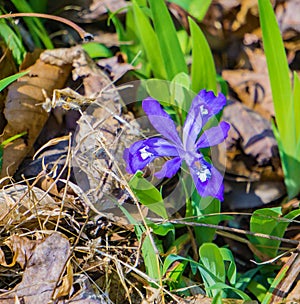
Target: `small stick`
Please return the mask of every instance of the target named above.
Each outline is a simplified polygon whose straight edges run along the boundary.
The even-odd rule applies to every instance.
[[[0,19],[4,19],[20,17],[34,17],[48,19],[54,20],[65,24],[69,26],[75,30],[78,33],[82,40],[87,41],[93,40],[93,35],[87,32],[83,29],[73,22],[65,18],[48,14],[38,13],[12,13],[10,14],[6,14],[0,15]]]

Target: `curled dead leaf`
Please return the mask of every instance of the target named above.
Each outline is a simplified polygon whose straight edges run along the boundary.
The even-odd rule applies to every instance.
[[[26,131],[28,135],[26,139],[18,139],[13,142],[4,149],[3,162],[1,177],[8,175],[13,175],[23,159],[31,149],[34,143],[48,118],[48,113],[43,109],[41,105],[44,100],[44,96],[41,90],[46,90],[50,96],[55,88],[62,88],[70,72],[71,66],[67,65],[59,66],[48,64],[39,59],[29,69],[30,73],[22,77],[8,87],[8,92],[5,103],[4,115],[7,121],[1,140],[4,140],[22,132]]]
[[[4,226],[14,228],[14,226],[21,223],[29,228],[31,222],[35,223],[35,228],[39,220],[46,219],[50,216],[55,209],[60,210],[58,204],[46,193],[42,190],[35,187],[31,188],[31,189],[24,185],[15,185],[8,188],[4,188],[0,190],[0,224]]]
[[[14,289],[6,293],[2,293],[0,296],[0,304],[11,304],[15,303],[16,296],[22,303],[38,304],[50,302],[55,291],[56,287],[59,282],[61,274],[64,270],[70,254],[70,245],[68,240],[64,236],[56,232],[40,241],[35,241],[29,240],[24,237],[19,237],[14,239],[17,243],[15,246],[19,252],[25,252],[27,247],[30,254],[25,256],[27,258],[22,280]]]

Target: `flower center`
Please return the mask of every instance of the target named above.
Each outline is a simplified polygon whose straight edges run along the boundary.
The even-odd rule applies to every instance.
[[[144,160],[154,155],[153,154],[153,153],[150,152],[145,149],[148,149],[149,147],[150,146],[146,146],[139,150],[141,158]]]
[[[197,170],[197,175],[202,183],[203,182],[204,182],[211,178],[211,172],[208,168],[208,167],[204,165],[203,164],[201,168],[198,172]]]
[[[208,109],[203,106],[205,105],[201,105],[200,108],[201,114],[203,115],[207,115],[208,113]]]
[[[205,182],[209,179],[211,178],[211,172],[207,165],[201,163],[198,161],[196,162],[195,162],[193,167],[194,167],[195,170],[197,175],[201,182]]]

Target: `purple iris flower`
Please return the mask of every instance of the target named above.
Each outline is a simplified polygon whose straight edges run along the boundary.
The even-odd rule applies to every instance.
[[[163,137],[155,137],[137,141],[128,148],[124,150],[124,158],[127,164],[127,172],[133,174],[137,171],[141,170],[157,157],[172,157],[170,160],[166,161],[159,172],[155,173],[156,178],[170,178],[175,175],[180,168],[184,160],[187,165],[197,190],[201,197],[211,196],[223,201],[223,177],[213,165],[205,160],[203,154],[198,150],[216,145],[224,141],[227,136],[230,125],[225,122],[220,122],[218,126],[212,127],[206,130],[199,136],[202,129],[209,119],[221,111],[227,102],[225,96],[221,93],[216,97],[213,92],[202,90],[193,100],[185,121],[182,131],[182,140],[176,129],[175,123],[162,107],[158,101],[150,97],[143,100],[142,107],[152,125]]]

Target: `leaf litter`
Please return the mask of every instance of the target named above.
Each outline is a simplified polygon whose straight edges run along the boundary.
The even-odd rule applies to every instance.
[[[142,265],[139,253],[139,244],[135,238],[132,226],[122,222],[115,214],[112,205],[102,197],[98,204],[94,204],[95,198],[102,194],[102,189],[110,197],[119,191],[117,198],[121,201],[130,196],[124,189],[120,177],[112,175],[113,160],[105,155],[97,165],[98,176],[88,174],[93,167],[84,168],[91,165],[91,155],[78,167],[86,186],[82,193],[72,182],[75,173],[68,169],[71,165],[68,157],[69,141],[58,139],[56,145],[46,146],[36,158],[34,170],[27,164],[28,171],[19,171],[18,180],[25,182],[27,186],[15,184],[2,189],[0,194],[1,214],[1,272],[16,269],[12,280],[2,281],[1,303],[40,303],[55,300],[59,303],[123,303],[124,299],[139,304],[145,295],[141,290],[145,289],[154,296],[146,276],[142,277],[135,267]],[[235,67],[234,75],[230,69],[223,72],[223,77],[227,79],[237,98],[244,103],[245,107],[234,102],[223,113],[234,126],[233,132],[228,140],[227,182],[235,182],[228,187],[236,189],[241,183],[245,187],[230,208],[253,208],[253,195],[249,200],[245,199],[247,185],[251,183],[250,192],[255,193],[255,183],[269,182],[265,189],[276,188],[280,191],[265,201],[265,190],[261,191],[256,207],[273,201],[284,193],[278,185],[282,180],[274,138],[268,121],[273,114],[267,78],[259,51],[252,49],[251,43],[258,44],[262,36],[250,20],[257,20],[257,11],[253,1],[215,1],[202,25],[205,31],[216,34],[215,39],[210,37],[214,51],[231,50],[224,42],[230,35],[233,46],[242,37],[249,37],[250,45],[237,50],[246,60],[239,56],[233,61],[233,53],[227,56],[229,68]],[[62,105],[63,109],[56,108],[50,114],[57,127],[65,130],[54,133],[56,127],[47,127],[56,135],[52,137],[65,136],[76,129],[77,110],[99,101],[115,100],[114,106],[109,108],[100,107],[98,119],[103,117],[103,126],[110,127],[104,135],[99,133],[100,139],[106,138],[96,149],[107,149],[118,153],[118,145],[126,144],[126,135],[130,143],[136,134],[128,133],[120,138],[111,135],[112,131],[124,126],[120,122],[110,119],[111,114],[128,121],[134,120],[132,114],[121,112],[118,93],[114,88],[111,81],[79,47],[43,52],[40,58],[29,66],[30,74],[11,86],[8,91],[5,133],[7,137],[25,129],[30,134],[5,149],[5,163],[2,173],[4,183],[8,183],[7,174],[12,177],[25,156],[33,157],[32,149],[42,129],[50,123],[49,114],[41,110],[43,106],[48,108]],[[287,1],[276,5],[276,11],[282,20],[281,24],[290,62],[294,60],[298,46],[293,42],[294,33],[299,31],[289,14],[295,10],[295,1]],[[85,141],[91,129],[87,128],[86,122],[95,127],[95,122],[91,119],[95,112],[88,114],[79,121],[80,130],[75,151],[80,154],[86,154],[90,145],[95,146],[93,137]],[[88,21],[106,13],[97,1],[93,1]],[[210,303],[211,299],[195,296],[185,300],[174,297],[178,303]],[[235,113],[243,113],[242,117],[256,127],[249,134]],[[209,22],[209,16],[217,16],[226,33],[220,33],[217,23]],[[119,71],[126,71],[131,66],[124,66],[111,71],[110,78],[119,77]],[[96,212],[105,203],[112,209],[112,213]],[[100,66],[115,64],[118,58],[111,61],[99,61]],[[45,100],[42,88],[49,99],[55,89],[54,98]],[[291,259],[289,263],[298,268],[297,260]],[[57,155],[56,159],[47,159],[47,155]],[[103,172],[107,174],[108,180],[102,181]],[[56,76],[50,81],[47,77],[51,74]],[[286,282],[290,281],[296,276],[292,274]],[[236,21],[231,15],[236,10]],[[71,68],[73,81],[69,79]],[[87,196],[82,194],[91,189]],[[14,121],[21,116],[22,121]],[[43,190],[34,186],[39,185]],[[70,124],[65,124],[68,119]],[[92,205],[96,210],[91,210]]]

